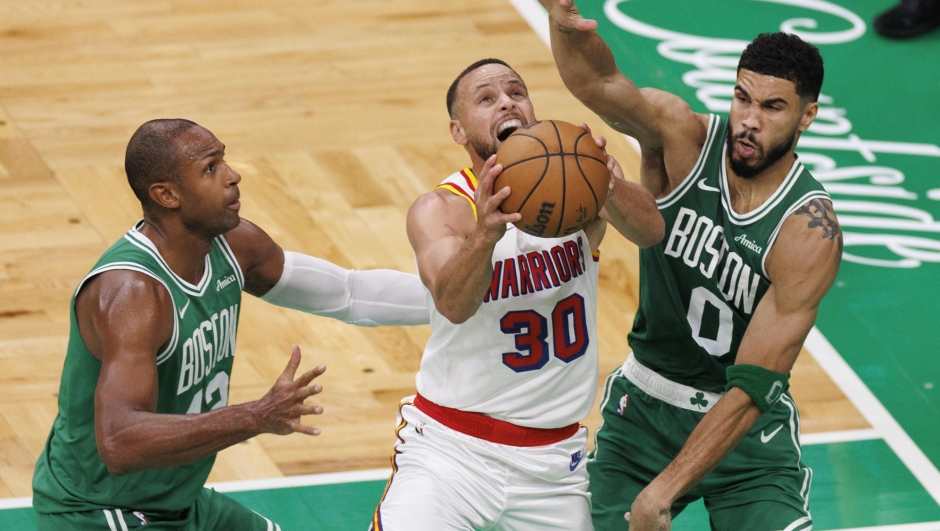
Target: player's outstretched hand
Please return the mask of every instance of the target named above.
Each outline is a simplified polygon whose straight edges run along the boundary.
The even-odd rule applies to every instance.
[[[502,166],[495,163],[497,156],[493,155],[484,163],[474,196],[477,213],[477,229],[488,243],[494,244],[501,239],[506,230],[506,224],[520,220],[522,216],[518,213],[505,214],[499,210],[500,203],[511,194],[511,189],[507,185],[498,191],[494,191],[494,183],[496,178],[502,170]]]
[[[284,435],[296,432],[319,436],[321,430],[300,423],[304,415],[321,414],[323,410],[321,406],[308,405],[304,403],[306,399],[322,391],[321,385],[311,385],[312,381],[325,371],[325,366],[321,365],[303,374],[299,378],[294,378],[300,363],[301,355],[299,347],[295,345],[292,350],[291,357],[284,371],[278,378],[271,390],[263,397],[252,404],[250,409],[255,416],[263,432]]]
[[[555,29],[563,33],[570,33],[575,30],[587,32],[596,30],[599,24],[594,20],[582,18],[573,0],[539,0],[542,5],[549,13],[551,21],[554,25]]]

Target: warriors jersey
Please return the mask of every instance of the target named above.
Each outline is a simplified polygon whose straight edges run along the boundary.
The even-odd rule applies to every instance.
[[[586,234],[582,231],[560,238],[540,238],[528,235],[508,224],[506,233],[496,245],[492,259],[493,272],[491,283],[476,314],[462,324],[453,324],[438,312],[428,291],[432,335],[425,349],[417,379],[418,392],[427,399],[442,406],[478,413],[526,427],[557,428],[578,422],[586,417],[592,407],[596,391],[598,370],[596,324],[597,258],[592,254]],[[439,187],[466,198],[474,209],[473,196],[477,179],[468,168],[449,176]]]
[[[629,340],[637,361],[672,381],[710,392],[723,392],[726,385],[725,369],[734,363],[739,345],[754,311],[771,284],[764,264],[784,221],[793,212],[813,199],[830,199],[825,190],[796,159],[777,190],[759,207],[745,214],[738,214],[732,208],[725,165],[727,120],[712,114],[703,149],[691,173],[677,188],[656,203],[666,223],[666,236],[659,244],[640,251],[640,304]]]
[[[171,271],[153,243],[137,230],[142,221],[108,250],[78,287],[71,301],[70,334],[58,400],[59,411],[44,449],[36,465],[33,483],[35,510],[45,513],[75,512],[115,507],[154,513],[180,511],[191,506],[204,485],[214,461],[214,455],[182,466],[147,470],[114,477],[108,472],[97,450],[94,417],[94,397],[102,364],[86,348],[79,332],[75,310],[75,299],[86,281],[103,272],[114,270],[130,270],[152,277],[168,290],[174,306],[174,324],[170,341],[156,356],[158,387],[157,413],[170,414],[201,413],[227,405],[229,386],[242,290],[244,283],[242,272],[224,237],[217,237],[205,259],[203,279],[194,286]],[[131,378],[125,385],[136,385]]]

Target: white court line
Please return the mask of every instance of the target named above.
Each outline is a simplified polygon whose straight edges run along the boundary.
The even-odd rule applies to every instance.
[[[387,480],[391,473],[391,468],[320,474],[251,480],[209,483],[205,486],[220,492],[234,492],[254,490],[267,490],[283,488],[298,487],[383,480]],[[26,497],[22,498],[14,498],[0,499],[0,510],[8,509],[27,508],[31,507],[31,498]]]
[[[881,434],[888,445],[922,485],[939,506],[940,504],[940,472],[857,375],[816,327],[812,328],[805,342],[805,347],[870,424]]]
[[[848,442],[877,439],[881,439],[882,435],[879,431],[873,428],[863,429],[823,432],[804,434],[800,434],[800,442],[802,446]]]
[[[253,490],[262,490],[346,483],[383,480],[387,480],[391,474],[391,468],[345,472],[296,476],[251,480],[210,483],[205,487],[212,488],[219,492],[233,492]]]
[[[925,522],[921,523],[889,525],[869,527],[845,529],[841,529],[837,531],[940,531],[940,522]]]
[[[31,503],[32,499],[28,497],[21,498],[14,498],[0,499],[0,510],[10,509],[27,508],[31,507]]]

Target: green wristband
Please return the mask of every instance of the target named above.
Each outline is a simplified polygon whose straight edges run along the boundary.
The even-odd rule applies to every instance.
[[[788,376],[756,365],[741,364],[728,367],[726,371],[727,382],[726,391],[734,387],[738,387],[748,394],[763,413],[770,411],[789,387]]]

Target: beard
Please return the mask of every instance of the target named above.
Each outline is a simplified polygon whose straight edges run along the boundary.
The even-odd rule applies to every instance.
[[[469,136],[469,143],[477,155],[481,157],[481,159],[485,161],[489,159],[492,155],[496,154],[498,147],[492,140],[491,138],[485,138],[473,136]]]
[[[732,171],[738,176],[745,179],[750,179],[758,175],[778,161],[791,150],[796,136],[796,129],[788,137],[778,143],[772,145],[769,150],[765,151],[762,144],[757,141],[753,134],[745,131],[733,136],[732,129],[729,124],[726,137],[726,143],[729,154],[729,164]],[[751,163],[744,159],[736,159],[737,152],[734,148],[734,142],[739,139],[747,139],[763,156]]]

